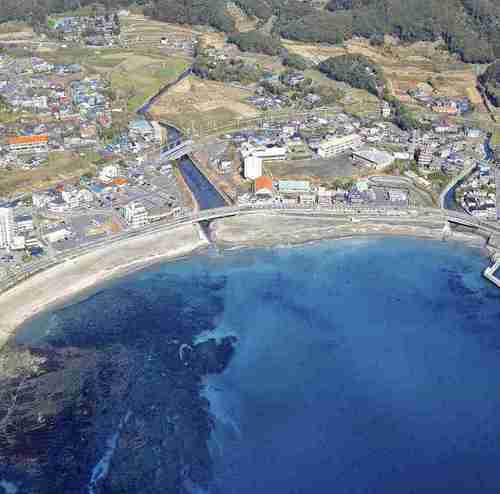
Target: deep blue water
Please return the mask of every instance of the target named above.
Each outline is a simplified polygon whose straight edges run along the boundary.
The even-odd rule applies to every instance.
[[[481,271],[489,262],[475,250],[456,245],[406,238],[344,240],[300,247],[234,252],[223,255],[209,255],[161,266],[128,276],[73,307],[39,317],[19,333],[19,342],[53,337],[62,328],[53,321],[64,319],[72,346],[86,346],[94,337],[101,347],[112,341],[142,339],[152,327],[148,352],[161,344],[161,321],[185,327],[195,325],[201,341],[208,335],[236,334],[239,340],[233,360],[222,374],[206,377],[204,391],[216,420],[210,443],[215,478],[208,491],[215,494],[422,493],[498,493],[500,489],[500,332],[500,291],[481,278]],[[97,318],[105,306],[108,312],[91,334],[78,331],[79,320]]]
[[[180,160],[179,168],[187,184],[194,196],[199,206],[200,210],[226,206],[226,203],[217,191],[206,178],[198,169],[188,157],[185,157]]]

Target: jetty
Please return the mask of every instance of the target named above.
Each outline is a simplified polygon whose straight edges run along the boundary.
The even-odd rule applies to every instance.
[[[496,274],[500,268],[500,256],[497,254],[494,264],[492,266],[488,267],[484,270],[483,275],[486,279],[493,283],[498,287],[500,288],[500,279]]]

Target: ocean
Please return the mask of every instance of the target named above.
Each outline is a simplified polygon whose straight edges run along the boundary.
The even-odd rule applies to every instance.
[[[500,489],[500,392],[500,291],[480,276],[489,261],[478,252],[462,245],[403,238],[362,238],[322,242],[310,245],[204,254],[187,260],[155,266],[113,282],[63,308],[40,315],[21,328],[8,351],[21,353],[27,349],[48,359],[33,388],[22,400],[22,417],[11,416],[11,428],[20,428],[13,442],[0,441],[0,492],[4,484],[21,492],[156,493],[182,492],[219,494],[416,493],[498,493]],[[31,413],[37,412],[44,434],[32,425]],[[214,338],[226,345],[214,347]]]

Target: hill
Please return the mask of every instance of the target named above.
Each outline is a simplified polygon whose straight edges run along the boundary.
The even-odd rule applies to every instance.
[[[459,54],[463,61],[475,63],[489,63],[500,57],[500,2],[496,0],[329,0],[325,9],[295,0],[194,0],[152,0],[145,8],[145,14],[158,20],[191,25],[209,25],[223,32],[232,33],[238,30],[238,23],[234,13],[235,7],[255,21],[255,26],[270,21],[272,25],[272,34],[299,41],[339,44],[358,35],[379,42],[384,34],[391,34],[406,42],[429,41],[443,38],[451,52]],[[30,17],[35,25],[44,23],[48,13],[66,11],[72,8],[93,4],[96,0],[1,0],[0,5],[0,21]],[[102,0],[106,8],[115,8],[130,4],[133,0]]]
[[[500,60],[494,63],[488,67],[484,74],[480,77],[480,81],[483,85],[488,96],[490,100],[496,107],[500,107]]]

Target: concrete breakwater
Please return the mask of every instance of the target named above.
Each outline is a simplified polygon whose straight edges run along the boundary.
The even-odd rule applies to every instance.
[[[500,267],[500,254],[496,254],[494,257],[495,261],[493,265],[489,267],[488,267],[484,270],[483,275],[486,279],[496,285],[496,286],[500,288],[500,278],[495,274],[499,271]]]

